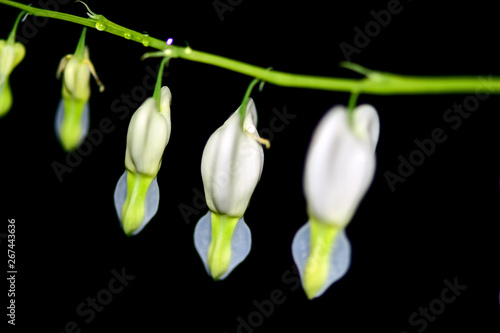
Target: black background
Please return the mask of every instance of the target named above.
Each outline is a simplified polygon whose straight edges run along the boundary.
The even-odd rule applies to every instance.
[[[347,230],[352,246],[352,264],[348,273],[320,298],[310,302],[295,284],[290,246],[295,233],[307,220],[301,182],[304,158],[312,131],[323,113],[336,104],[346,104],[349,96],[345,93],[286,88],[269,84],[253,95],[259,114],[259,130],[269,127],[276,108],[297,116],[282,131],[273,133],[271,149],[266,151],[264,171],[245,216],[253,237],[253,249],[245,261],[224,281],[215,283],[206,273],[192,241],[194,226],[205,210],[184,219],[178,207],[183,204],[193,208],[194,190],[203,190],[200,171],[201,154],[208,138],[238,106],[251,78],[230,71],[173,58],[164,83],[172,89],[172,133],[158,178],[161,196],[159,213],[138,236],[127,238],[121,230],[113,202],[113,190],[124,169],[125,139],[130,116],[121,120],[110,105],[142,84],[149,67],[156,68],[159,59],[139,60],[149,48],[97,30],[87,31],[91,59],[107,90],[101,94],[92,82],[91,129],[98,128],[101,119],[110,118],[114,128],[60,183],[51,165],[54,161],[65,163],[66,156],[54,135],[53,122],[62,84],[54,76],[62,56],[74,52],[82,27],[53,19],[26,36],[26,57],[10,77],[16,103],[10,113],[0,121],[2,231],[7,232],[7,218],[16,219],[17,308],[16,328],[59,333],[73,320],[83,332],[171,330],[221,332],[238,332],[238,316],[246,320],[256,309],[254,301],[270,300],[271,291],[280,290],[285,302],[275,306],[272,314],[250,330],[261,332],[297,330],[339,332],[379,331],[392,332],[452,332],[468,327],[481,332],[499,330],[499,245],[497,232],[499,189],[499,96],[490,96],[456,130],[442,119],[446,110],[464,102],[467,95],[360,96],[360,103],[372,103],[380,113],[381,131],[377,152],[378,164],[375,179]],[[259,66],[297,73],[355,78],[360,76],[337,66],[345,58],[339,46],[343,42],[354,44],[355,27],[362,29],[373,19],[369,11],[386,9],[389,1],[295,2],[233,1],[232,11],[224,12],[222,22],[211,1],[174,3],[144,0],[129,6],[120,1],[87,1],[92,10],[119,24],[161,39],[174,38],[174,43],[248,62]],[[403,10],[350,60],[370,68],[409,75],[484,75],[500,73],[497,12],[490,1],[458,2],[402,1]],[[392,192],[383,175],[387,171],[397,173],[399,154],[406,158],[417,148],[413,140],[429,139],[434,128],[442,128],[448,138]],[[136,278],[88,323],[76,311],[77,306],[108,286],[113,271],[123,270]],[[409,317],[441,296],[445,278],[468,287],[428,326],[409,324]],[[0,5],[0,30],[2,38],[7,37],[19,10]],[[85,16],[84,6],[71,3],[59,7],[61,11]],[[2,268],[6,272],[6,243],[2,239]],[[5,313],[8,285],[0,292]]]

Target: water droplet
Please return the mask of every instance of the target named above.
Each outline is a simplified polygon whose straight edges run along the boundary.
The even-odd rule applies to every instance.
[[[124,36],[125,39],[130,40],[132,37],[130,33],[125,33]]]
[[[148,47],[150,45],[150,41],[146,38],[145,37],[142,41],[143,46]]]
[[[251,125],[249,125],[246,129],[247,132],[251,134],[255,133],[256,131],[256,130],[255,126]]]
[[[104,23],[100,22],[98,22],[95,24],[95,28],[100,31],[104,31],[108,28],[107,27]]]

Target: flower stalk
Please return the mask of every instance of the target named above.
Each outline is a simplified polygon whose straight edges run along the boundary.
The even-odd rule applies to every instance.
[[[354,91],[358,93],[381,95],[414,94],[464,94],[473,93],[480,89],[485,89],[491,94],[500,94],[500,76],[489,76],[487,80],[473,76],[407,76],[367,70],[371,75],[361,79],[353,79],[306,75],[289,73],[271,70],[228,58],[204,52],[195,50],[188,46],[184,47],[169,45],[163,40],[146,35],[119,25],[107,19],[102,15],[95,14],[88,18],[47,10],[25,5],[14,1],[0,0],[0,3],[24,10],[32,15],[58,19],[94,28],[102,32],[110,33],[161,51],[147,54],[144,57],[157,56],[165,56],[169,58],[181,58],[186,60],[208,64],[250,76],[275,85],[289,87],[336,91],[350,93]],[[366,69],[358,65],[350,67]],[[347,67],[344,62],[343,67]]]

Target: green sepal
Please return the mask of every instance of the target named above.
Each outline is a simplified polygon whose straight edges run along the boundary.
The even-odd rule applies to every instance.
[[[231,242],[235,228],[240,217],[233,217],[225,215],[221,215],[211,212],[211,224],[212,228],[211,235],[211,240],[208,251],[207,262],[210,272],[214,280],[218,280],[228,271],[231,261],[232,253],[231,246]]]
[[[121,217],[123,229],[126,235],[131,236],[142,224],[145,214],[145,205],[146,195],[151,183],[155,177],[145,175],[131,172],[127,170],[127,194],[125,202],[122,209]]]
[[[306,294],[309,299],[314,298],[319,289],[320,290],[327,280],[329,272],[332,252],[332,248],[331,244],[336,240],[338,233],[343,229],[335,225],[324,223],[311,218],[310,221],[310,234],[311,238],[310,243],[310,250],[307,262],[304,271],[304,276],[303,287]]]

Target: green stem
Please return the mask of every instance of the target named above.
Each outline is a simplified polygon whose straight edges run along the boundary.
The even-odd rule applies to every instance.
[[[81,34],[76,50],[74,54],[74,55],[79,61],[83,61],[84,55],[85,45],[85,41],[87,28],[85,27],[84,27]]]
[[[243,126],[246,114],[246,110],[248,102],[248,100],[252,91],[255,86],[260,80],[258,79],[254,79],[249,85],[247,89],[240,107],[239,113],[241,126]]]
[[[155,88],[153,95],[154,98],[156,103],[157,110],[160,110],[161,95],[162,79],[165,64],[170,60],[166,57],[164,57],[161,62],[160,69],[159,67],[158,75]]]
[[[357,91],[353,91],[349,99],[348,106],[348,120],[351,126],[352,124],[353,126],[353,111],[355,107],[359,96],[359,92]]]
[[[17,30],[18,25],[21,19],[26,13],[25,11],[22,11],[18,16],[16,19],[15,23],[12,30],[11,31],[10,35],[9,33],[8,41],[10,44],[14,44]]]
[[[203,63],[223,68],[259,79],[269,83],[281,86],[345,92],[352,92],[381,95],[408,94],[460,94],[475,93],[480,89],[486,90],[490,94],[500,94],[500,76],[489,76],[487,80],[476,77],[464,76],[431,77],[417,76],[405,76],[382,72],[375,72],[358,65],[343,64],[346,67],[368,75],[361,79],[351,79],[295,74],[271,70],[212,54],[194,50],[189,47],[182,47],[171,45],[166,45],[165,41],[148,36],[111,22],[102,15],[92,15],[91,19],[58,12],[36,8],[12,1],[0,0],[0,3],[24,10],[34,15],[58,19],[67,21],[90,27],[122,37],[162,51],[160,55],[172,58],[180,58],[191,61]]]

